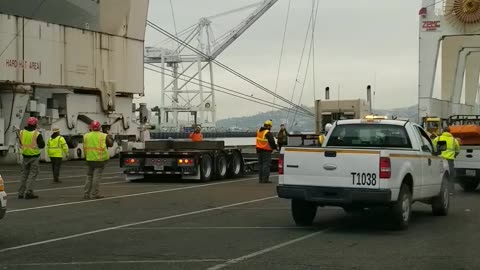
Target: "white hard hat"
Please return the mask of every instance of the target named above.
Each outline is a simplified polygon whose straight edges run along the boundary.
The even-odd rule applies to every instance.
[[[332,124],[328,123],[325,125],[325,131],[327,132],[332,128]]]

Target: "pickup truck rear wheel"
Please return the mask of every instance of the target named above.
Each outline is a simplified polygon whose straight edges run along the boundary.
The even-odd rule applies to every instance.
[[[313,204],[313,203],[302,200],[292,200],[291,205],[292,215],[295,222],[298,226],[311,226],[316,215],[317,207],[317,205]]]
[[[480,183],[480,179],[471,178],[465,177],[461,177],[458,181],[460,185],[465,192],[474,192],[477,188]]]
[[[395,229],[404,230],[408,228],[409,223],[411,216],[412,194],[408,185],[402,184],[397,202],[395,202],[391,209],[393,225]]]
[[[449,208],[450,202],[450,195],[448,179],[445,176],[442,181],[442,184],[440,194],[432,199],[432,211],[433,215],[438,216],[444,216],[448,215]]]

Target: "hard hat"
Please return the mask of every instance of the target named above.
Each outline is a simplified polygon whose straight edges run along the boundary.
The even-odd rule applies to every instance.
[[[38,119],[34,117],[29,117],[27,121],[27,124],[31,126],[33,126],[37,125],[38,121]]]
[[[327,132],[332,128],[332,124],[328,123],[325,125],[325,131]]]
[[[52,131],[53,133],[57,133],[60,132],[60,129],[57,127],[53,128]]]
[[[91,126],[90,124],[91,129],[95,131],[99,131],[101,129],[101,125],[100,122],[96,121],[92,121]]]
[[[268,120],[264,122],[264,126],[273,126],[273,124],[271,120]]]

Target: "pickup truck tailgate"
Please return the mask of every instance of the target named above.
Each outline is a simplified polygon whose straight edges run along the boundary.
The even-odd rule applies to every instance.
[[[328,148],[324,149],[306,148],[286,148],[284,154],[284,185],[320,186],[333,187],[375,189],[379,189],[380,185],[379,167],[380,165],[380,151],[371,150],[339,149],[334,149]]]

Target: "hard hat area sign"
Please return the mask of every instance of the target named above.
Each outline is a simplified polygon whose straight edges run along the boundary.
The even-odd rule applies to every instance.
[[[441,26],[440,21],[423,21],[422,26],[422,30],[425,31],[437,31]]]
[[[40,70],[41,68],[41,62],[37,61],[18,60],[16,59],[7,59],[6,62],[6,67],[9,68],[27,69],[36,70]]]

